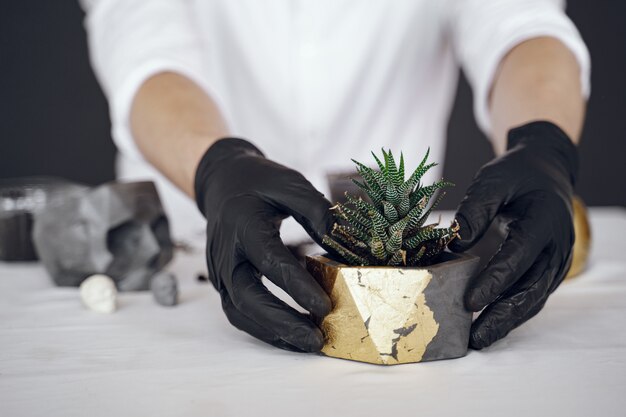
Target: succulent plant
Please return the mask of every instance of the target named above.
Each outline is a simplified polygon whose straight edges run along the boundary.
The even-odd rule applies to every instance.
[[[391,151],[382,150],[383,161],[371,152],[380,170],[375,170],[353,159],[362,180],[351,179],[368,197],[369,201],[346,194],[347,203],[337,203],[332,209],[337,220],[331,232],[323,237],[323,243],[335,252],[345,263],[355,266],[419,266],[428,265],[458,234],[459,227],[455,220],[448,228],[437,228],[439,222],[425,225],[426,220],[445,194],[441,189],[455,185],[442,179],[430,185],[424,186],[420,183],[422,176],[437,163],[427,163],[429,149],[419,165],[406,181],[404,159],[402,152],[397,165]],[[438,193],[431,205],[430,200]]]

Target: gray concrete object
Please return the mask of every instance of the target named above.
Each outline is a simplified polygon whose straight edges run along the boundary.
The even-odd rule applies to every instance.
[[[170,272],[164,271],[160,271],[153,276],[150,284],[150,288],[157,303],[164,306],[175,306],[178,302],[178,287],[176,277]]]
[[[98,187],[68,194],[65,198],[53,202],[45,210],[35,213],[33,236],[35,247],[42,262],[56,284],[62,286],[78,286],[87,277],[94,274],[105,274],[112,278],[120,291],[147,290],[153,275],[160,270],[172,259],[173,247],[169,231],[169,224],[155,186],[152,182],[111,182]]]
[[[20,178],[12,178],[0,180],[0,260],[21,262],[26,261],[33,261],[38,259],[32,240],[32,234],[34,213],[45,209],[57,199],[64,198],[72,193],[84,190],[85,186],[55,177],[24,177]]]

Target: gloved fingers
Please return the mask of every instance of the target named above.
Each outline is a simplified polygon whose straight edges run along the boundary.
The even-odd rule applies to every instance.
[[[260,219],[249,224],[245,231],[242,244],[244,253],[247,258],[261,273],[291,296],[301,306],[317,317],[321,318],[327,315],[332,307],[330,299],[314,278],[299,262],[286,247],[280,238],[278,229],[272,224]]]
[[[282,349],[297,352],[303,352],[302,350],[286,342],[274,333],[258,324],[236,308],[233,303],[229,295],[226,292],[222,297],[222,307],[230,323],[238,329],[243,331],[258,339],[271,345]]]
[[[233,303],[236,308],[259,325],[286,342],[305,352],[317,352],[321,350],[324,340],[322,333],[316,325],[310,321],[308,317],[296,311],[270,293],[262,283],[258,275],[250,263],[245,262],[238,265],[233,272],[233,277],[230,295]]]
[[[330,210],[331,204],[306,178],[296,171],[293,171],[281,181],[282,185],[281,190],[274,194],[275,201],[283,211],[292,216],[306,231],[313,239],[316,243],[321,244],[323,236],[331,231],[335,218]]]
[[[542,298],[532,309],[528,311],[526,315],[522,316],[515,325],[515,327],[517,327],[529,320],[539,313],[543,308],[545,305],[550,294],[546,293]]]
[[[573,243],[574,237],[572,231],[572,234],[570,246],[566,247],[565,250],[561,249],[555,249],[556,253],[563,253],[562,257],[558,260],[555,260],[555,264],[557,265],[558,271],[555,276],[555,278],[549,290],[550,294],[556,290],[556,289],[562,282],[569,271],[572,265],[574,252],[573,247]]]
[[[214,274],[207,272],[207,273],[206,277],[213,286],[214,288],[218,290],[219,289],[218,282]]]
[[[457,209],[455,217],[460,227],[459,231],[460,239],[453,240],[448,247],[455,252],[461,252],[470,248],[482,237],[497,214],[506,196],[501,191],[501,174],[489,167],[484,167],[479,171],[468,189],[464,198]]]
[[[466,292],[465,299],[466,307],[472,311],[479,311],[487,305],[491,303],[518,281],[535,262],[548,243],[548,229],[538,217],[542,214],[531,206],[522,205],[521,209],[525,212],[524,217],[510,223],[508,235],[498,251],[492,258],[487,265],[470,284]]]
[[[504,337],[512,330],[536,314],[545,303],[549,288],[554,278],[555,270],[549,266],[551,255],[545,250],[537,260],[513,288],[509,289],[504,295],[488,306],[473,323],[470,334],[470,347],[474,349],[481,349]]]

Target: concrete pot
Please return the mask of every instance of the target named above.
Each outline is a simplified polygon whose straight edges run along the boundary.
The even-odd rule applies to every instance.
[[[439,263],[426,267],[353,267],[334,261],[326,255],[306,256],[307,268],[330,296],[333,306],[331,313],[318,323],[325,335],[326,341],[321,353],[329,356],[383,365],[390,365],[462,357],[467,353],[472,314],[464,308],[463,296],[468,283],[479,263],[479,258],[471,255],[444,252],[440,256]]]

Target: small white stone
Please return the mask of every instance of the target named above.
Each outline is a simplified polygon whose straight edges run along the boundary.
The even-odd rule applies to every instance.
[[[117,290],[114,281],[106,275],[100,274],[95,274],[85,279],[80,286],[80,294],[83,304],[88,308],[94,311],[102,313],[113,313],[116,309],[116,304]]]

